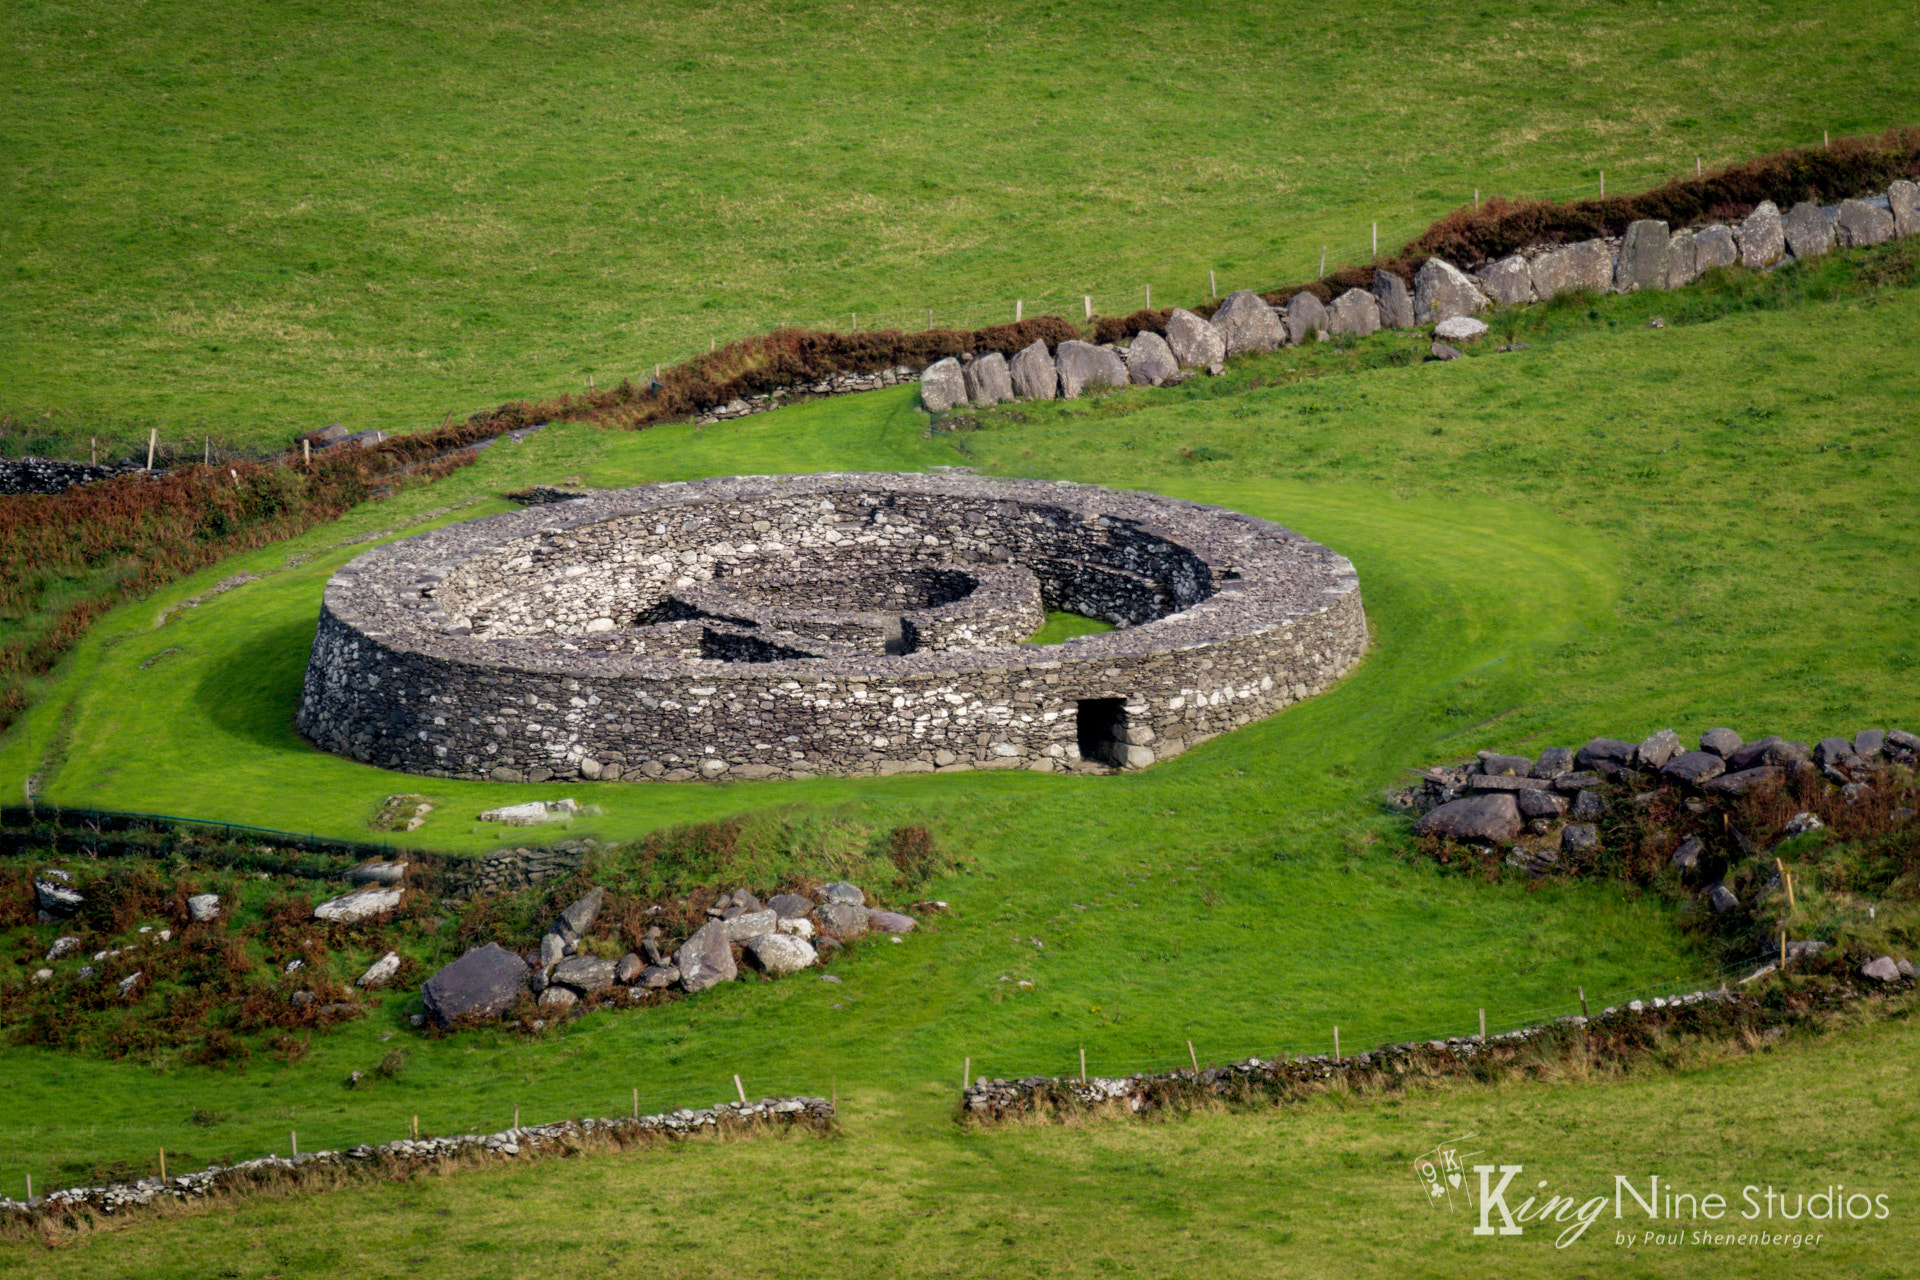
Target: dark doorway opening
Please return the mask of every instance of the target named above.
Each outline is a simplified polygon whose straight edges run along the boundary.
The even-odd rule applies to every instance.
[[[1081,699],[1077,703],[1077,737],[1080,754],[1085,759],[1116,766],[1124,764],[1127,726],[1125,700],[1118,698]]]

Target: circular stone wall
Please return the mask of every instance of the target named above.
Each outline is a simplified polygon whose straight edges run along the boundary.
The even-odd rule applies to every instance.
[[[327,584],[297,725],[323,748],[384,767],[431,775],[502,780],[773,777],[1015,767],[1142,766],[1323,690],[1363,654],[1367,632],[1356,575],[1347,559],[1278,525],[1214,506],[1061,482],[992,480],[958,473],[740,477],[621,490],[446,527],[367,551]],[[1117,630],[1048,646],[1022,644],[1052,608],[1108,620]]]

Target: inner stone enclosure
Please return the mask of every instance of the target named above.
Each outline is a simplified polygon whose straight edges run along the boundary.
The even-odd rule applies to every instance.
[[[326,588],[297,723],[321,747],[384,767],[442,776],[507,780],[770,777],[1018,767],[1142,766],[1323,690],[1363,654],[1367,634],[1356,575],[1345,558],[1280,526],[1218,507],[1065,483],[989,480],[972,475],[839,475],[731,478],[615,491],[441,529],[368,551],[338,572]],[[1049,646],[1023,644],[1053,609],[1104,619],[1118,630]]]

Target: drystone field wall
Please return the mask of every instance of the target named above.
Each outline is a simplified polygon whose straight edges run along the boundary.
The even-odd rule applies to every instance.
[[[1324,690],[1363,654],[1367,631],[1356,574],[1347,559],[1280,526],[1217,507],[1067,483],[989,480],[972,475],[836,475],[720,479],[618,491],[445,528],[369,551],[336,574],[326,591],[297,722],[321,747],[384,767],[442,776],[507,780],[766,777],[1025,767],[1143,766]],[[1040,606],[1110,620],[1117,630],[1048,647],[1010,643],[1038,623]]]

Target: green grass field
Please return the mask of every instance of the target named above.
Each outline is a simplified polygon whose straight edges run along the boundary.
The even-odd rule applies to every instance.
[[[90,1167],[204,1160],[355,1142],[536,1120],[710,1103],[732,1091],[838,1093],[842,1137],[691,1147],[232,1206],[100,1234],[64,1250],[0,1244],[7,1271],[44,1276],[754,1274],[797,1268],[861,1275],[1899,1275],[1908,1262],[1917,1143],[1911,1014],[1753,1045],[1672,1047],[1623,1078],[1559,1078],[1175,1121],[973,1131],[951,1123],[959,1073],[1117,1072],[1247,1055],[1467,1031],[1481,1006],[1496,1028],[1705,976],[1717,961],[1686,943],[1666,902],[1602,884],[1482,882],[1404,855],[1405,822],[1381,805],[1408,765],[1712,724],[1802,738],[1919,721],[1919,288],[1882,253],[1662,295],[1584,300],[1494,318],[1529,351],[1418,365],[1405,334],[1268,355],[1176,388],[980,413],[971,429],[934,432],[907,388],[635,435],[554,425],[441,481],[205,572],[112,614],[37,688],[37,705],[0,740],[0,786],[74,806],[159,811],[360,840],[389,793],[422,790],[440,806],[410,841],[461,856],[500,844],[480,809],[567,793],[602,806],[570,833],[626,842],[662,826],[753,812],[874,826],[923,821],[964,869],[927,887],[955,908],[903,942],[864,944],[834,966],[843,982],[738,983],[655,1011],[595,1014],[532,1041],[488,1031],[428,1042],[409,1028],[406,991],[282,1064],[260,1045],[245,1073],[0,1046],[0,1190],[72,1181]],[[1308,275],[1324,242],[1333,261],[1363,257],[1370,221],[1392,247],[1473,191],[1545,194],[1609,187],[1920,117],[1912,14],[1778,3],[1170,8],[831,6],[760,1],[705,8],[112,6],[76,1],[0,8],[0,414],[16,418],[0,448],[162,433],[255,444],[330,421],[389,428],[618,377],[778,320],[892,312],[968,324],[1010,318],[1012,300],[1093,294],[1118,313],[1150,282],[1157,305]],[[1100,777],[991,773],[769,783],[528,787],[403,778],[312,751],[290,727],[324,581],[372,540],[507,509],[503,492],[571,477],[597,488],[730,473],[935,467],[1146,488],[1278,519],[1354,559],[1375,638],[1367,661],[1327,694],[1142,773]],[[1409,1161],[1466,1131],[1563,1189],[1653,1173],[1735,1194],[1745,1183],[1893,1191],[1894,1220],[1843,1228],[1812,1251],[1616,1246],[1610,1218],[1579,1246],[1476,1238],[1426,1207]],[[359,1091],[342,1082],[399,1049],[405,1069]],[[25,956],[58,930],[26,925],[6,940]]]
[[[1911,15],[1896,5],[1841,11],[1805,0],[1705,0],[1666,6],[1492,0],[1444,13],[1414,6],[1189,4],[1115,13],[1057,1],[1019,12],[981,3],[852,6],[760,0],[701,7],[469,3],[328,7],[164,0],[143,6],[20,3],[0,7],[0,304],[0,411],[83,450],[91,433],[130,449],[153,426],[172,442],[276,440],[328,422],[388,429],[620,378],[772,323],[847,318],[973,325],[1010,319],[1015,299],[1097,297],[1108,314],[1131,311],[1149,284],[1160,303],[1204,298],[1210,269],[1225,290],[1305,278],[1327,245],[1333,262],[1364,260],[1373,222],[1390,249],[1473,193],[1577,194],[1642,187],[1682,170],[1920,119]]]

